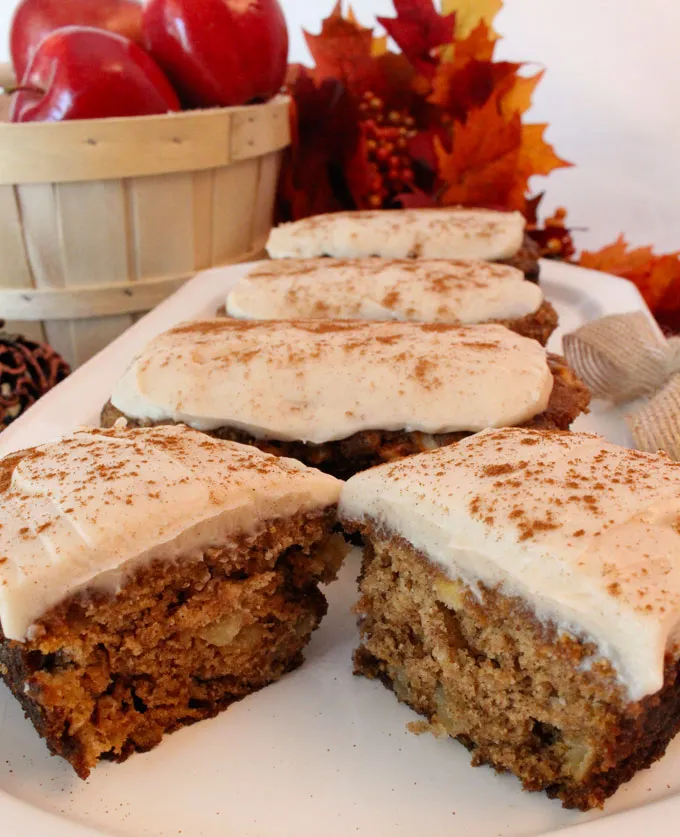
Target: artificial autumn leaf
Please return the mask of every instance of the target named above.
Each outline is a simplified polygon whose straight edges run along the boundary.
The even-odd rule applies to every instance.
[[[354,102],[340,82],[329,78],[318,84],[307,68],[298,65],[291,68],[288,75],[288,87],[291,93],[295,126],[291,147],[285,152],[280,179],[277,206],[277,220],[290,220],[343,208],[343,195],[338,194],[333,181],[336,172],[341,171],[356,146],[359,137],[358,116]]]
[[[680,253],[656,255],[650,246],[631,249],[622,234],[615,242],[597,251],[584,251],[581,255],[578,263],[583,267],[604,271],[630,280],[636,285],[660,324],[674,331],[680,331]]]
[[[579,264],[584,267],[610,273],[621,276],[626,276],[645,271],[650,262],[655,258],[651,247],[642,247],[631,250],[623,235],[620,235],[613,243],[604,247],[598,251],[585,251],[580,255]]]
[[[571,167],[573,164],[561,158],[556,154],[553,146],[544,139],[544,133],[548,126],[547,124],[522,124],[522,133],[521,164],[524,171],[533,175],[546,175],[558,168]]]
[[[433,76],[436,66],[436,49],[452,41],[455,22],[455,15],[442,16],[435,8],[433,0],[393,0],[397,17],[393,18],[377,17],[378,21],[398,45],[406,57],[420,73],[428,77]]]
[[[524,215],[528,227],[534,226],[538,226],[538,210],[545,196],[545,192],[541,192],[531,197],[526,199]]]
[[[397,200],[402,207],[409,209],[435,208],[437,205],[436,197],[416,188],[413,192],[403,193],[397,196]]]
[[[658,322],[664,327],[675,332],[680,331],[680,259],[678,254],[669,254],[659,257],[651,272],[649,283],[652,288],[659,289],[664,288],[663,292],[657,302],[648,302]],[[644,290],[640,289],[643,295],[647,299]]]
[[[381,20],[403,51],[390,52],[386,37],[376,37],[371,30],[358,24],[350,9],[344,18],[340,1],[322,25],[320,34],[305,36],[316,63],[307,80],[291,89],[299,107],[292,154],[287,154],[282,177],[283,213],[302,214],[368,205],[388,208],[398,204],[457,203],[526,210],[529,179],[535,174],[544,174],[565,163],[543,139],[543,126],[523,126],[521,121],[542,74],[527,78],[517,76],[521,64],[493,61],[496,34],[491,27],[501,0],[447,0],[446,12],[440,13],[434,0],[394,0],[396,17]]]
[[[317,82],[330,78],[340,81],[351,91],[361,92],[372,87],[375,74],[375,66],[373,58],[373,33],[371,29],[361,26],[350,13],[348,19],[342,16],[341,0],[338,1],[330,16],[322,21],[321,32],[317,36],[304,31],[304,37],[315,62],[314,77]]]
[[[492,28],[493,21],[503,5],[503,0],[442,0],[442,10],[444,14],[454,13],[456,17],[455,37],[457,41],[465,38],[483,21],[489,28],[493,37],[498,37]]]
[[[401,109],[413,107],[415,91],[413,84],[416,72],[412,65],[404,55],[387,52],[375,58],[375,77],[372,91],[381,97],[386,103],[388,109]]]
[[[521,142],[515,181],[512,189],[508,196],[508,207],[524,211],[526,206],[525,196],[527,191],[530,178],[536,175],[547,175],[557,168],[569,167],[573,165],[556,154],[552,145],[544,140],[543,135],[548,125],[543,124],[521,124]]]
[[[505,82],[509,82],[515,75],[521,65],[508,62],[499,62],[467,60],[460,67],[457,62],[439,64],[432,83],[432,92],[426,101],[439,107],[453,118],[464,122],[467,112],[480,107],[486,103],[495,90]]]
[[[500,102],[501,111],[508,118],[514,113],[524,114],[531,108],[534,91],[544,76],[545,71],[542,70],[532,76],[516,76],[512,85],[506,94],[501,97]]]
[[[452,59],[455,63],[460,64],[469,59],[474,59],[482,61],[491,61],[495,49],[496,37],[484,20],[481,20],[477,26],[464,38],[457,38],[453,47]]]
[[[465,123],[456,123],[453,135],[453,149],[448,152],[439,138],[435,138],[434,143],[440,177],[444,184],[440,202],[447,205],[488,206],[506,206],[515,183],[522,139],[522,128],[519,116],[515,115],[507,122],[500,114],[496,96],[492,96],[484,106],[470,112]]]

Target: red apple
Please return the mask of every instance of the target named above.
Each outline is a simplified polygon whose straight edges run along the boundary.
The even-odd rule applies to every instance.
[[[146,47],[171,80],[186,105],[190,107],[229,106],[268,100],[281,89],[286,71],[288,48],[288,35],[284,16],[277,0],[146,0],[143,16],[143,32]]]
[[[16,78],[21,81],[32,54],[44,37],[56,29],[71,25],[87,26],[111,31],[122,35],[142,45],[141,21],[142,9],[139,0],[22,0],[15,11],[10,30],[10,51]]]
[[[65,27],[51,33],[38,46],[25,72],[22,85],[13,96],[10,116],[12,122],[37,122],[160,114],[181,109],[178,98],[162,71],[142,49],[127,38],[98,29],[83,27]]]

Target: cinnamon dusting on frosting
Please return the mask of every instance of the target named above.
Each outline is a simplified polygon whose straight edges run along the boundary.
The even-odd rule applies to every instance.
[[[494,324],[466,328],[448,324],[411,324],[344,321],[246,322],[223,319],[182,325],[152,340],[113,391],[112,404],[130,418],[181,421],[204,431],[226,426],[243,429],[257,437],[324,443],[367,430],[417,430],[427,433],[474,431],[490,426],[521,424],[546,409],[554,381],[541,345]]]
[[[283,224],[272,230],[267,245],[268,254],[273,258],[312,258],[320,256],[347,258],[378,256],[389,258],[433,258],[498,260],[513,257],[520,248],[524,237],[525,221],[519,212],[498,212],[490,210],[449,207],[437,209],[414,209],[340,212],[306,218],[293,223]]]
[[[148,429],[80,430],[63,440],[7,457],[0,462],[0,472],[10,481],[0,496],[0,555],[8,557],[0,568],[0,621],[6,637],[20,640],[31,623],[68,594],[122,570],[129,562],[191,553],[264,524],[267,519],[332,505],[338,498],[340,482],[295,461],[271,456],[249,446],[215,440],[183,426]]]
[[[680,465],[663,455],[648,454],[617,447],[594,435],[510,428],[483,432],[462,442],[358,475],[347,483],[341,504],[342,515],[349,519],[371,518],[396,531],[456,577],[473,584],[479,581],[525,598],[540,616],[592,640],[607,650],[622,680],[636,699],[661,687],[665,652],[677,644],[680,632]]]
[[[288,259],[260,263],[241,279],[228,295],[225,308],[231,317],[247,320],[290,319],[358,319],[461,323],[465,324],[521,318],[536,312],[543,303],[543,294],[537,285],[526,282],[523,272],[507,265],[471,260],[414,260],[369,258],[365,259]]]

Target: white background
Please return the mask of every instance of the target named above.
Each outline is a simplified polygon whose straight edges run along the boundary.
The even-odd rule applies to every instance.
[[[636,244],[653,243],[666,251],[680,248],[680,0],[507,0],[496,25],[504,37],[496,55],[513,60],[533,60],[549,70],[537,92],[531,118],[551,123],[547,138],[554,143],[560,155],[578,164],[576,168],[556,172],[544,182],[548,192],[544,207],[567,206],[572,224],[588,228],[576,238],[581,246],[599,246],[612,240],[622,230]],[[318,32],[320,19],[327,14],[335,0],[281,0],[291,31],[291,60],[304,60],[307,56],[300,27]],[[392,15],[392,0],[354,0],[354,10],[363,24],[372,23],[376,14]],[[14,0],[0,0],[0,59],[6,60],[6,34]],[[534,185],[542,189],[541,178]]]

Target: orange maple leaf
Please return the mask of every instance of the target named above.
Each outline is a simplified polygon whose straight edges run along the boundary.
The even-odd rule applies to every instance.
[[[476,59],[482,61],[492,61],[497,38],[485,21],[481,20],[477,26],[465,37],[455,41],[452,50],[452,59],[456,64],[460,64],[469,59]]]
[[[523,174],[530,176],[537,175],[546,175],[558,168],[571,167],[573,164],[561,158],[556,154],[553,146],[544,139],[544,133],[548,126],[547,124],[522,124],[522,142],[520,166]]]
[[[503,0],[442,0],[442,12],[446,14],[454,13],[456,17],[456,28],[455,32],[456,38],[463,38],[468,36],[481,21],[488,25],[493,37],[497,37],[496,33],[491,30],[491,25],[503,5]]]
[[[548,126],[544,124],[521,124],[521,143],[514,184],[509,194],[507,203],[508,207],[522,211],[526,210],[526,195],[528,190],[530,177],[537,175],[547,175],[555,169],[573,166],[570,162],[562,159],[556,154],[552,145],[544,140],[543,134]],[[519,113],[515,112],[514,117],[519,118]]]
[[[488,206],[505,206],[511,195],[516,178],[522,142],[522,127],[518,114],[506,121],[499,112],[497,97],[493,95],[486,104],[470,112],[465,123],[456,122],[454,129],[452,151],[447,151],[439,137],[435,137],[434,144],[439,174],[444,184],[441,196],[441,203],[449,205],[454,204]]]
[[[649,307],[661,323],[677,331],[680,326],[680,253],[656,255],[651,246],[646,246],[630,249],[625,237],[621,234],[616,241],[598,251],[584,251],[579,258],[579,265],[613,274],[632,281],[638,288]]]
[[[645,270],[654,256],[652,247],[642,247],[631,250],[624,236],[620,235],[613,243],[604,247],[598,251],[585,251],[580,255],[579,264],[584,267],[610,273],[621,276],[625,276],[638,273]]]
[[[680,260],[677,253],[656,256],[652,247],[637,247],[631,250],[626,240],[621,234],[614,243],[593,252],[585,250],[578,259],[581,266],[614,274],[635,283],[650,307],[654,309],[660,304],[672,282],[680,279]]]
[[[321,31],[317,36],[304,31],[305,39],[316,65],[313,71],[314,78],[318,83],[327,78],[333,78],[343,82],[349,90],[361,92],[371,87],[375,74],[374,49],[380,49],[380,42],[374,46],[373,30],[360,25],[353,16],[351,9],[347,18],[343,17],[341,0],[338,0],[330,16],[322,21]]]
[[[545,70],[542,70],[532,76],[515,76],[511,85],[507,92],[503,94],[500,100],[500,105],[502,113],[507,117],[514,113],[525,114],[531,106],[534,92],[545,74]]]

